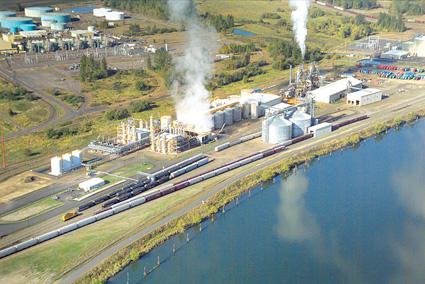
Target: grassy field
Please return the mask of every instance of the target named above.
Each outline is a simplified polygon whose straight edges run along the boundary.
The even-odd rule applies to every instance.
[[[153,164],[149,163],[145,162],[147,163],[136,163],[128,165],[118,169],[118,170],[112,172],[112,174],[113,174],[126,177],[130,177],[134,176],[139,172],[144,172],[153,168],[154,166]]]
[[[51,195],[48,197],[44,198],[19,209],[8,214],[0,217],[0,222],[14,222],[21,221],[26,219],[40,214],[58,207],[63,205],[63,202],[53,199]]]
[[[51,282],[59,277],[83,261],[96,254],[106,247],[120,239],[127,237],[132,234],[186,205],[196,198],[199,193],[206,190],[205,186],[211,186],[218,181],[214,179],[202,186],[195,186],[168,196],[147,204],[122,213],[118,216],[112,217],[67,235],[42,244],[41,245],[5,259],[0,259],[0,279],[2,283],[21,283],[30,280],[35,283],[46,283]]]

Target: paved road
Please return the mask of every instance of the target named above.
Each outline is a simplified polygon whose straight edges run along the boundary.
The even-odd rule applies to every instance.
[[[370,126],[374,122],[385,121],[394,117],[394,113],[403,114],[422,108],[425,103],[425,97],[422,95],[408,100],[405,104],[409,106],[400,110],[400,105],[381,107],[379,111],[373,111],[369,113],[370,119],[354,124],[336,131],[333,135],[318,139],[308,140],[302,143],[293,146],[288,150],[272,158],[259,161],[256,165],[248,170],[235,175],[228,179],[221,182],[187,206],[175,212],[154,224],[142,230],[136,234],[130,237],[120,241],[105,250],[87,262],[70,272],[61,279],[60,283],[71,283],[75,281],[92,269],[102,261],[137,240],[161,226],[181,216],[200,205],[202,201],[207,199],[245,176],[256,172],[260,168],[264,168],[274,164],[290,155],[294,155],[309,148],[355,133]],[[412,101],[412,105],[408,104]]]

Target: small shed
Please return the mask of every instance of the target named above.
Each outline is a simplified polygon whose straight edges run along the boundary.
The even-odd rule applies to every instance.
[[[101,178],[96,177],[91,179],[90,179],[79,184],[79,188],[85,191],[86,192],[96,189],[104,185],[105,183],[105,181]]]
[[[323,123],[322,123],[309,127],[308,132],[313,134],[315,138],[321,137],[330,134],[332,131],[332,124],[330,123],[325,122]]]

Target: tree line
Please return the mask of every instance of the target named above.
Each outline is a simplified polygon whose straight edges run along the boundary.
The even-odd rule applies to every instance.
[[[168,19],[169,13],[167,4],[167,0],[104,0],[105,5],[114,8],[119,9],[126,10],[142,14],[143,15],[150,16],[162,19]]]
[[[391,15],[384,13],[380,13],[378,17],[378,21],[377,24],[381,29],[389,31],[393,31],[402,32],[406,30],[406,27],[404,23],[401,15],[396,15],[398,16]]]
[[[412,15],[420,15],[425,14],[425,0],[393,0],[391,6],[391,10],[392,14],[397,15],[403,14]]]
[[[342,7],[345,9],[353,9],[351,8],[358,9],[372,9],[378,7],[378,5],[377,0],[325,0],[325,2],[337,6]]]
[[[80,60],[80,80],[84,82],[92,82],[99,79],[106,78],[108,75],[107,65],[106,58],[104,57],[100,60],[95,60],[92,54],[89,56],[83,55]]]
[[[234,17],[231,15],[224,16],[222,15],[214,15],[207,12],[207,13],[201,15],[201,17],[205,23],[206,23],[212,26],[219,32],[225,32],[229,30],[234,27],[235,23]]]

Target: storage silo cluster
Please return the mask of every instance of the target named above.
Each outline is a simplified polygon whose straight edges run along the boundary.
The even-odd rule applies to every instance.
[[[117,21],[124,20],[125,16],[125,13],[120,11],[112,11],[112,9],[108,8],[95,8],[97,9],[93,9],[93,15],[96,17],[105,17],[105,20],[112,21]]]
[[[31,18],[23,17],[4,17],[0,19],[0,21],[1,27],[9,30],[10,32],[15,33],[21,30],[21,26],[24,25],[33,24],[33,22]]]
[[[74,169],[81,167],[82,164],[81,159],[81,151],[79,150],[75,150],[70,153],[67,153],[61,156],[56,156],[52,158],[51,159],[51,170],[50,174],[55,176],[59,176]]]
[[[41,18],[44,14],[53,12],[55,10],[51,7],[44,7],[39,6],[35,7],[29,7],[25,8],[24,12],[26,17],[37,18]]]

